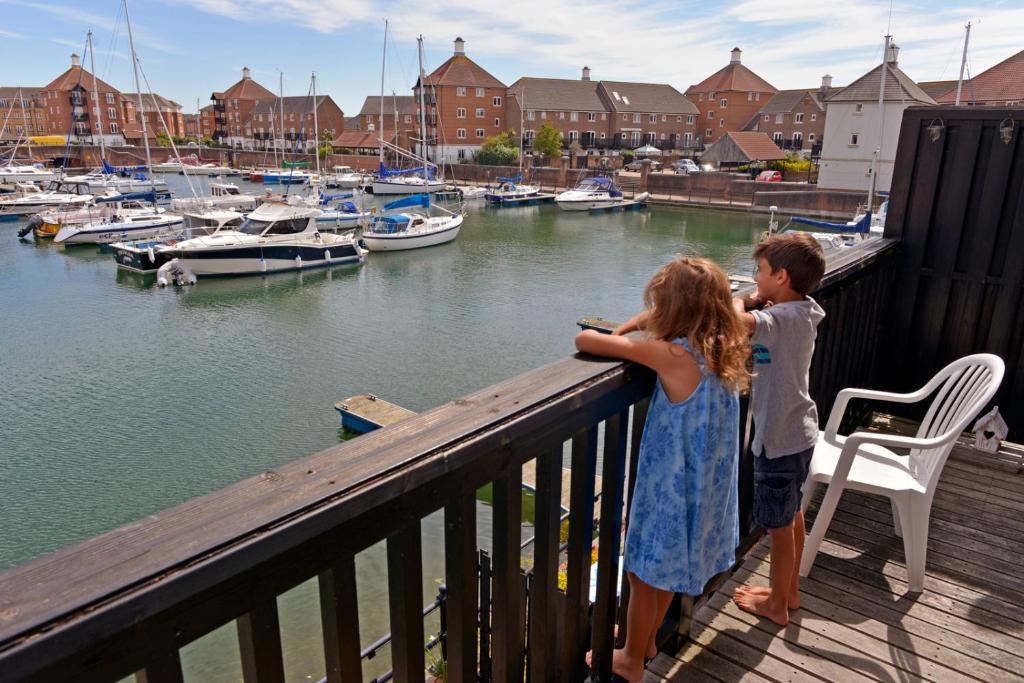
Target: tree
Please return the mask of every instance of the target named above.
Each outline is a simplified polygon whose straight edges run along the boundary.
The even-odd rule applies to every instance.
[[[533,153],[546,157],[558,155],[561,153],[562,145],[562,133],[549,123],[545,122],[537,131],[533,141]]]
[[[516,139],[516,131],[511,130],[486,138],[480,149],[474,156],[474,163],[488,165],[508,165],[516,162],[519,157],[519,151]]]
[[[325,160],[327,156],[334,153],[331,134],[327,131],[320,132],[320,139],[318,147],[318,153],[320,160]]]
[[[166,132],[161,132],[156,133],[155,139],[157,146],[162,147],[171,147],[171,139]]]

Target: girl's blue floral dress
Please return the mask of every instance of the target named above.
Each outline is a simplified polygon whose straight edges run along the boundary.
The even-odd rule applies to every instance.
[[[695,595],[701,593],[707,581],[733,564],[738,540],[738,503],[737,498],[739,413],[738,396],[705,366],[702,354],[693,352],[685,339],[676,340],[699,364],[702,377],[694,393],[681,403],[673,403],[668,399],[659,379],[651,400],[641,443],[636,481],[625,546],[625,568],[646,583],[659,589]]]

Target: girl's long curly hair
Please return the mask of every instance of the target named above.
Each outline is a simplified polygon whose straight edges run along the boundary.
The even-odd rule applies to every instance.
[[[686,338],[692,349],[701,353],[708,368],[732,389],[741,390],[748,385],[750,378],[746,363],[749,352],[748,332],[733,307],[729,279],[717,264],[706,258],[691,258],[679,255],[657,272],[646,286],[644,292],[644,303],[650,314],[644,329],[652,336],[658,339],[669,341],[679,338]]]

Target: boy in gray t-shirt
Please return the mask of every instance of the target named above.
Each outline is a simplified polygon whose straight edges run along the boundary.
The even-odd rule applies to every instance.
[[[755,248],[757,294],[734,301],[734,306],[750,330],[754,368],[750,406],[754,421],[754,491],[753,520],[768,530],[771,537],[771,588],[744,586],[737,588],[733,597],[739,607],[783,625],[788,623],[788,611],[799,607],[798,569],[804,543],[804,520],[800,506],[802,489],[818,434],[817,410],[809,395],[809,371],[818,325],[826,313],[808,294],[819,284],[825,268],[823,252],[816,239],[805,232],[770,236]]]

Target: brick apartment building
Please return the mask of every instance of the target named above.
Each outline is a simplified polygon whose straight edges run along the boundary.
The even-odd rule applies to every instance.
[[[41,89],[37,87],[15,87],[0,87],[0,126],[3,130],[0,140],[9,141],[15,141],[25,137],[47,134],[45,109],[42,104]]]
[[[104,143],[114,145],[141,142],[141,126],[137,116],[136,105],[115,88],[82,68],[80,58],[77,54],[71,54],[71,67],[41,89],[40,104],[44,117],[47,134],[66,135],[70,133],[74,138],[97,143],[102,134]],[[99,102],[93,102],[94,90],[98,94]]]
[[[966,105],[1015,106],[1024,106],[1024,49],[978,75],[964,81],[961,90],[961,104]],[[956,80],[945,92],[933,97],[938,104],[947,105],[956,103]]]
[[[780,91],[770,98],[743,130],[750,131],[765,132],[781,150],[799,152],[810,155],[820,152],[825,128],[825,99],[839,89],[831,86],[831,76],[825,75],[818,89],[797,89]]]
[[[244,122],[248,120],[255,101],[259,100],[276,99],[275,94],[252,79],[249,67],[242,67],[243,78],[222,92],[213,92],[211,96],[213,111],[214,127],[210,136],[214,141],[231,146],[242,146],[249,138],[244,133]]]
[[[315,148],[314,133],[318,126],[321,136],[329,135],[332,140],[344,131],[345,119],[343,112],[329,95],[316,95],[316,121],[313,112],[313,96],[288,96],[281,98],[275,97],[252,100],[247,118],[242,118],[241,133],[243,137],[240,146],[247,149],[281,149],[293,151],[299,149],[307,150]]]
[[[374,137],[380,137],[404,149],[411,149],[413,138],[418,136],[418,108],[414,95],[384,95],[383,102],[383,133],[381,134],[381,117],[382,101],[379,95],[366,97],[358,114],[346,120],[345,130],[363,133],[375,133]],[[349,141],[362,141],[364,137],[350,136]],[[362,144],[348,145],[343,144],[338,146],[366,147]]]
[[[148,138],[154,139],[158,133],[166,132],[173,137],[184,137],[186,133],[185,120],[181,105],[174,101],[156,94],[142,93],[142,100],[143,114],[146,120]],[[137,106],[137,93],[123,93],[124,97]]]
[[[700,113],[697,133],[698,141],[704,148],[720,139],[724,133],[742,131],[755,114],[777,93],[777,89],[741,63],[741,50],[736,46],[731,52],[730,63],[700,83],[687,89],[686,95],[698,108]]]
[[[456,37],[452,56],[426,77],[424,93],[428,159],[437,162],[452,162],[470,158],[479,149],[485,138],[506,130],[505,105],[507,87],[466,55],[464,40]],[[414,101],[417,107],[414,118],[419,116],[420,79],[413,87]]]
[[[695,105],[670,85],[591,80],[589,68],[584,66],[580,80],[524,77],[519,79],[508,88],[506,114],[509,127],[518,128],[521,119],[526,148],[530,146],[538,128],[547,122],[561,132],[564,148],[576,144],[588,152],[601,153],[605,150],[633,149],[647,143],[663,149],[694,149],[699,111]]]

